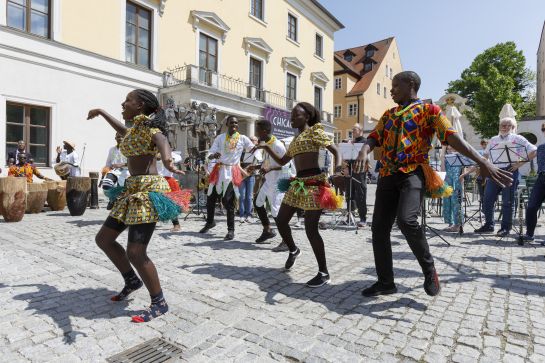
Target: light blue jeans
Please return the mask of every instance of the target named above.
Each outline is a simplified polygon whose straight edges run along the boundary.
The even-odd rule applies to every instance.
[[[240,217],[245,218],[251,216],[253,205],[253,193],[255,181],[255,176],[252,175],[243,180],[243,181],[239,188],[240,197],[239,202],[239,213]]]

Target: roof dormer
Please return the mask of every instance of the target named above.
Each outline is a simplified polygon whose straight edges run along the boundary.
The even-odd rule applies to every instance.
[[[352,62],[353,58],[356,54],[354,53],[349,49],[343,53],[343,57],[345,61],[350,62]]]

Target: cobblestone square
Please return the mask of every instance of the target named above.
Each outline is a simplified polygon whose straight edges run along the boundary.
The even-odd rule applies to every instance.
[[[303,254],[289,274],[282,270],[287,253],[271,253],[270,248],[280,241],[278,237],[270,246],[252,243],[262,231],[259,224],[237,224],[235,241],[223,242],[226,229],[224,217],[218,216],[218,226],[205,236],[197,233],[205,221],[192,214],[182,225],[183,233],[169,233],[170,224],[160,224],[150,244],[149,253],[157,267],[170,310],[168,314],[147,324],[132,324],[129,315],[148,306],[149,298],[145,289],[139,290],[129,302],[114,303],[108,298],[122,287],[123,279],[95,244],[94,237],[107,215],[107,210],[87,210],[83,217],[71,217],[67,211],[25,215],[22,222],[10,224],[0,221],[0,360],[4,362],[102,362],[111,356],[153,338],[162,337],[181,346],[184,350],[182,358],[190,362],[294,362],[372,362],[416,361],[439,362],[545,362],[545,335],[544,296],[545,250],[539,243],[519,247],[514,238],[499,239],[494,236],[443,234],[452,245],[448,246],[437,237],[429,240],[442,284],[442,292],[435,298],[428,297],[422,288],[423,278],[416,260],[398,229],[392,231],[397,294],[371,299],[362,298],[361,290],[375,280],[369,226],[357,233],[344,227],[323,231],[332,283],[316,290],[307,288],[304,283],[315,275],[317,267],[303,228],[292,228]],[[432,227],[445,228],[439,217],[427,219]],[[375,189],[370,186],[369,203],[373,203]],[[544,236],[545,229],[539,225],[536,236]],[[327,222],[334,218],[329,213],[322,219]],[[125,244],[126,236],[124,232],[119,241]]]

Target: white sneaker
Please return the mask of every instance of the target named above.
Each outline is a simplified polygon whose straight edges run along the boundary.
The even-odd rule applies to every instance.
[[[295,223],[293,225],[294,227],[299,228],[301,227],[301,224],[298,218]]]
[[[243,223],[247,220],[243,217],[240,217],[239,220],[240,223]]]
[[[250,224],[251,224],[255,222],[253,217],[252,216],[248,216],[245,221]]]

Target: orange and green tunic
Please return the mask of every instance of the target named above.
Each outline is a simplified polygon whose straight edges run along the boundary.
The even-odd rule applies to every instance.
[[[449,121],[437,105],[423,103],[420,99],[404,108],[400,106],[387,110],[383,115],[375,128],[368,137],[376,140],[378,146],[382,146],[384,151],[381,160],[382,166],[379,176],[384,177],[398,172],[409,173],[421,166],[426,176],[426,184],[428,192],[438,197],[436,189],[431,187],[430,183],[438,184],[437,179],[429,165],[429,152],[432,147],[432,140],[435,133],[442,143],[446,143],[448,137],[456,132]],[[441,193],[448,192],[445,188]]]
[[[14,165],[10,166],[8,170],[8,176],[22,177],[26,177],[27,181],[27,183],[33,183],[33,176],[35,175],[40,178],[43,178],[43,176],[36,167],[28,163],[24,163],[26,164],[20,166]]]

